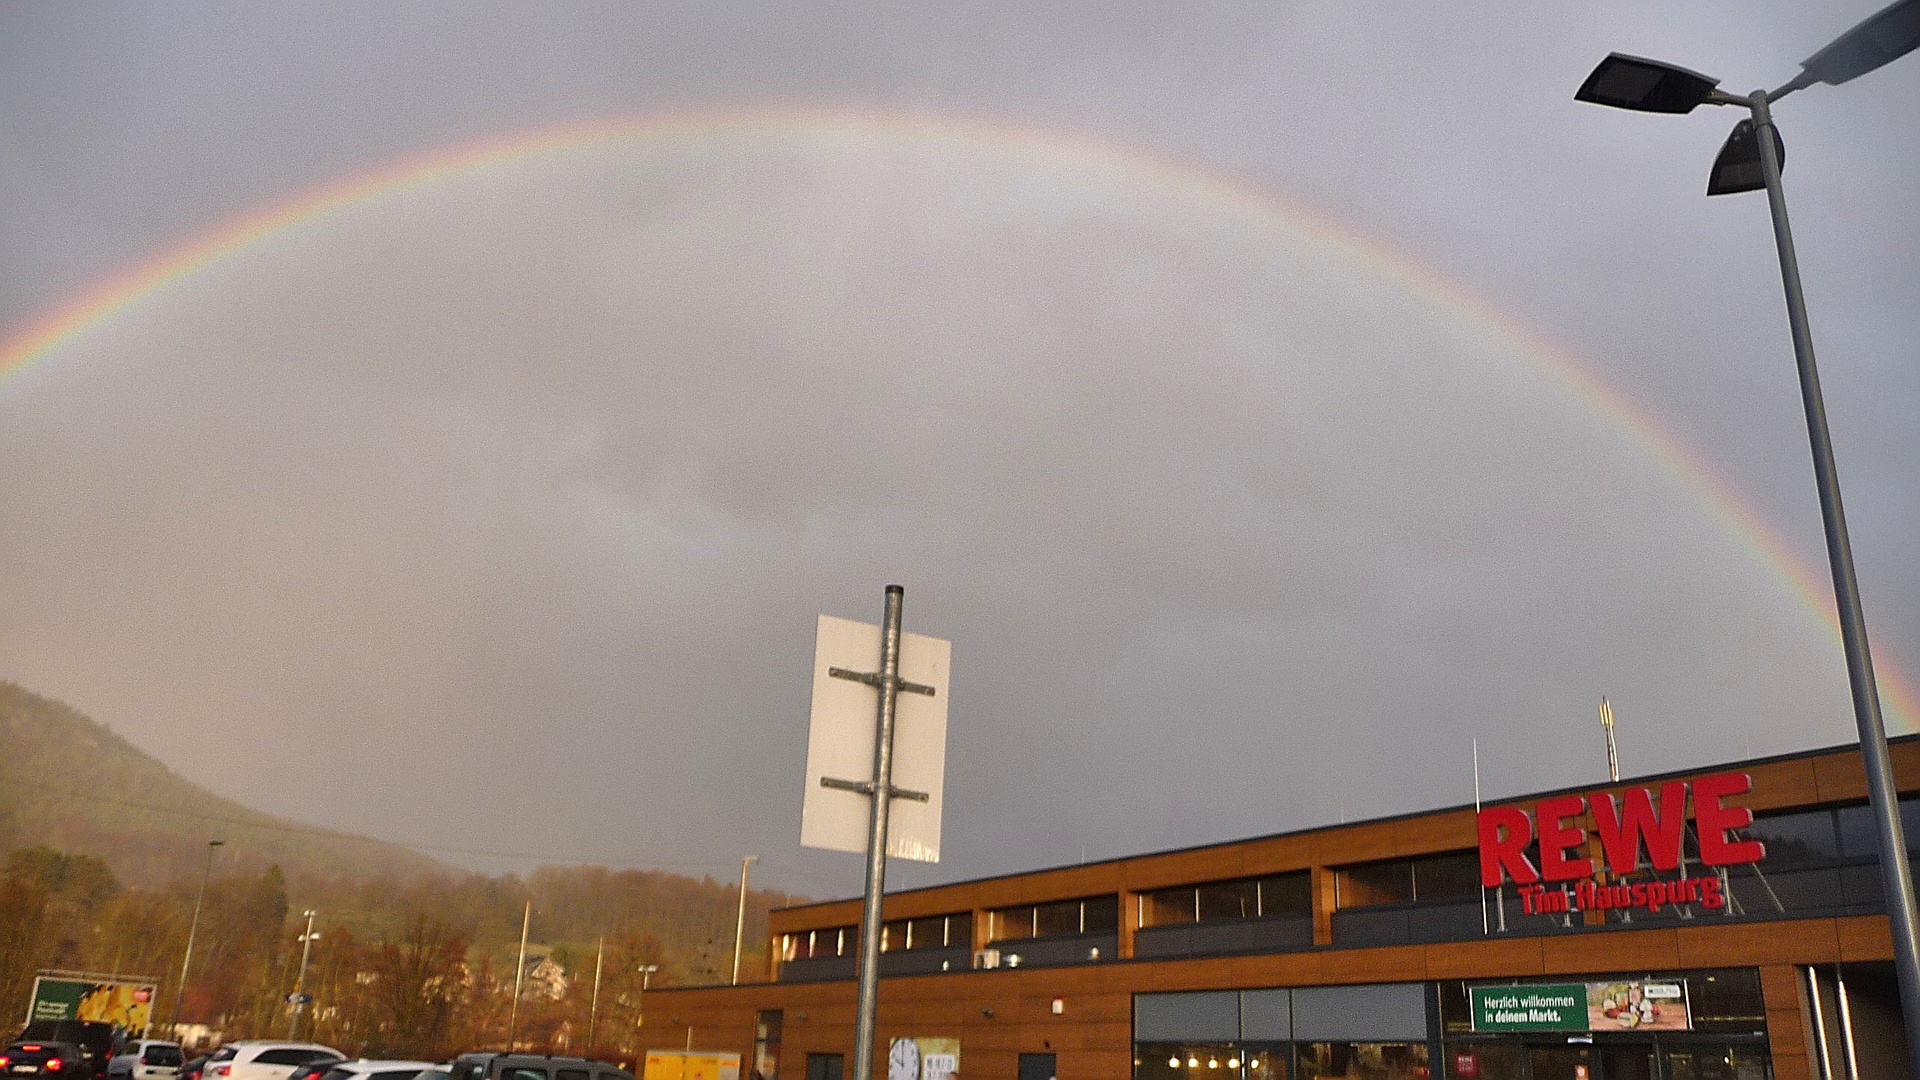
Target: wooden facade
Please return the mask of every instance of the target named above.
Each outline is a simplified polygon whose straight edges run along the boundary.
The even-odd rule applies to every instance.
[[[1610,926],[1421,944],[1343,947],[1334,938],[1334,870],[1352,864],[1474,848],[1477,839],[1473,809],[1465,807],[913,890],[886,897],[886,920],[972,912],[972,949],[986,947],[988,912],[1009,907],[1116,894],[1121,906],[1116,957],[1097,963],[942,972],[882,979],[876,1062],[894,1036],[959,1036],[966,1080],[1013,1080],[1019,1053],[1055,1054],[1059,1080],[1120,1080],[1134,1075],[1133,994],[1168,991],[1546,977],[1738,967],[1759,971],[1774,1075],[1783,1080],[1811,1080],[1820,1074],[1810,1056],[1814,1030],[1799,970],[1807,966],[1890,960],[1892,953],[1886,918],[1876,915],[1699,920],[1640,928]],[[854,981],[781,982],[782,936],[859,923],[861,901],[849,899],[778,910],[771,919],[770,970],[750,986],[660,989],[648,995],[643,1041],[655,1047],[737,1050],[750,1077],[758,1012],[779,1009],[784,1021],[777,1068],[783,1080],[804,1080],[808,1053],[851,1053]],[[1312,945],[1290,951],[1168,959],[1135,958],[1136,897],[1151,890],[1288,872],[1312,873]],[[1577,790],[1611,792],[1735,768],[1752,776],[1752,791],[1731,801],[1761,811],[1856,803],[1867,796],[1859,754],[1845,748]],[[1897,784],[1903,792],[1920,791],[1920,741],[1904,738],[1893,745]],[[1530,808],[1538,795],[1507,803]]]

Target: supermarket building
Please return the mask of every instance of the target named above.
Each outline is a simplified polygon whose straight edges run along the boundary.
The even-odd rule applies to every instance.
[[[1890,939],[1860,753],[1849,746],[1527,797],[1191,848],[893,893],[886,896],[875,1066],[900,1080],[1197,1080],[1305,1080],[1325,1076],[1481,1080],[1846,1080],[1908,1076]],[[743,1080],[843,1080],[852,1048],[859,899],[774,911],[767,982],[650,992],[642,1040],[656,1049],[700,1048],[740,1052]],[[1909,847],[1920,841],[1920,737],[1891,746]]]

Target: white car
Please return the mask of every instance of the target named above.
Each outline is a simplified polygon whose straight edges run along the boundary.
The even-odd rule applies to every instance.
[[[220,1048],[209,1059],[203,1072],[203,1080],[286,1080],[295,1067],[323,1057],[344,1058],[339,1052],[322,1044],[261,1040],[232,1042]]]
[[[121,1053],[110,1059],[106,1074],[109,1080],[172,1080],[177,1074],[184,1060],[181,1049],[177,1043],[167,1041],[141,1039],[128,1042]]]
[[[322,1076],[319,1080],[415,1080],[422,1072],[439,1068],[435,1063],[422,1061],[358,1059],[340,1062]]]

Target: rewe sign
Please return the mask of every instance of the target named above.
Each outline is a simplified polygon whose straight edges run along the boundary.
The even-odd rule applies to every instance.
[[[1647,863],[1657,870],[1672,871],[1681,867],[1689,787],[1683,780],[1661,785],[1657,810],[1652,792],[1644,787],[1625,790],[1618,801],[1607,791],[1540,799],[1532,816],[1516,806],[1485,808],[1477,817],[1482,886],[1497,887],[1509,879],[1518,886],[1527,913],[1644,906],[1654,910],[1666,903],[1700,902],[1714,909],[1725,903],[1716,877],[1624,885],[1598,885],[1587,881],[1573,893],[1539,884],[1591,879],[1603,868],[1616,876],[1630,875]],[[1751,810],[1723,805],[1723,799],[1750,791],[1752,781],[1746,773],[1730,772],[1695,778],[1690,786],[1700,862],[1713,867],[1756,862],[1766,855],[1763,843],[1730,837],[1728,832],[1752,824]],[[1590,813],[1603,858],[1599,866],[1589,852],[1589,832],[1572,821]],[[1530,861],[1526,849],[1538,839],[1538,868]]]

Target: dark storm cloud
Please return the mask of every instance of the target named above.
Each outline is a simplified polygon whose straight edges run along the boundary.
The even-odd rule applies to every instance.
[[[1838,656],[1762,567],[1640,448],[1503,346],[1337,254],[1181,193],[933,144],[797,143],[589,156],[477,177],[372,207],[221,267],[0,391],[7,608],[0,674],[88,707],[186,771],[269,809],[433,843],[684,862],[723,871],[742,849],[833,880],[835,858],[792,851],[810,616],[872,617],[885,580],[907,583],[910,625],[957,641],[947,874],[984,872],[1464,799],[1466,738],[1482,736],[1492,783],[1511,791],[1588,776],[1594,697],[1621,703],[1630,769],[1838,741],[1848,735]],[[1337,3],[1190,8],[759,6],[121,8],[16,4],[1,13],[0,318],[13,327],[82,286],[247,207],[458,138],[667,106],[831,102],[1009,116],[1238,169],[1345,217],[1565,339],[1695,438],[1817,566],[1820,548],[1764,213],[1751,199],[1701,199],[1704,169],[1732,117],[1646,118],[1575,106],[1570,89],[1608,49],[1664,55],[1748,86],[1781,81],[1811,49],[1864,13],[1679,7],[1365,11]],[[1915,313],[1914,63],[1783,102],[1791,185],[1872,617],[1888,663],[1916,664]],[[277,776],[302,763],[361,777],[321,811],[287,804]],[[451,775],[503,792],[480,810],[443,794]]]

